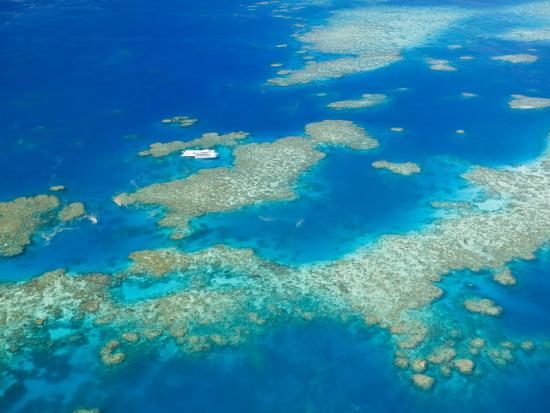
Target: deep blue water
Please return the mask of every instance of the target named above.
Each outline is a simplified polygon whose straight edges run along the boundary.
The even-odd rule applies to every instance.
[[[405,60],[381,70],[322,83],[285,88],[268,87],[266,80],[273,76],[272,62],[300,62],[292,55],[299,47],[290,20],[272,18],[267,8],[249,12],[237,2],[217,0],[157,1],[89,1],[4,2],[0,4],[0,201],[46,192],[49,185],[62,184],[68,188],[62,199],[83,201],[99,219],[99,225],[83,222],[44,241],[56,228],[46,228],[22,256],[0,260],[0,280],[22,280],[61,266],[74,271],[112,271],[126,266],[128,253],[141,249],[174,246],[194,251],[220,242],[254,249],[262,257],[293,264],[335,259],[384,234],[418,229],[435,219],[429,201],[454,199],[466,183],[458,176],[472,164],[496,166],[520,163],[535,157],[543,150],[550,123],[548,112],[510,111],[505,102],[512,92],[550,97],[550,47],[546,44],[521,44],[480,37],[484,23],[474,19],[459,31],[450,31],[435,45],[404,51]],[[243,348],[220,351],[205,358],[168,361],[155,354],[122,371],[103,373],[68,364],[67,357],[46,355],[35,362],[44,369],[44,377],[32,377],[0,402],[1,411],[34,412],[65,412],[84,404],[102,407],[102,412],[207,411],[333,412],[470,411],[548,411],[548,365],[499,373],[492,381],[465,388],[469,397],[462,400],[461,389],[436,388],[433,398],[416,392],[395,371],[384,334],[369,336],[364,332],[321,323],[308,326],[279,326]],[[183,166],[175,159],[154,160],[137,157],[137,152],[158,140],[192,139],[204,132],[249,131],[254,142],[302,133],[305,124],[325,119],[350,119],[364,127],[381,142],[381,148],[365,154],[332,148],[327,157],[300,180],[297,201],[262,204],[230,213],[210,215],[196,220],[197,232],[185,241],[172,242],[154,223],[161,211],[120,209],[111,202],[112,196],[147,184],[190,175],[198,166]],[[550,291],[547,255],[536,261],[514,264],[520,283],[510,290],[482,281],[472,287],[448,277],[448,293],[438,305],[454,310],[452,298],[472,288],[481,289],[507,309],[497,327],[516,334],[542,336],[550,330],[547,296]],[[356,97],[363,93],[387,93],[389,105],[353,112],[336,112],[325,107],[328,102]],[[408,179],[369,167],[377,159],[419,162],[424,172]],[[524,52],[535,46],[540,61],[525,66],[490,61],[491,55]],[[180,114],[199,118],[198,124],[188,129],[163,127],[159,119]],[[430,71],[424,61],[426,57],[451,59],[459,71],[450,73]],[[318,24],[329,15],[329,8],[311,7],[294,13]],[[444,4],[485,8],[506,2],[456,0]],[[228,150],[211,166],[228,165],[233,160]],[[476,92],[480,97],[468,100],[459,97],[460,92]],[[465,44],[464,50],[448,50],[447,44]],[[455,60],[460,55],[475,55],[475,61]],[[401,134],[388,131],[395,126],[406,128]],[[465,136],[456,136],[455,129],[466,129]],[[349,7],[351,2],[340,2],[337,7]],[[395,4],[431,4],[401,1]],[[289,48],[273,47],[288,42]]]

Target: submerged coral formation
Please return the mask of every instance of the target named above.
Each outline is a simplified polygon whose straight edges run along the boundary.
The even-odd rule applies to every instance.
[[[32,197],[23,197],[7,202],[0,202],[0,256],[14,256],[23,253],[25,247],[31,243],[31,238],[35,235],[38,230],[50,224],[67,222],[84,215],[85,211],[84,204],[77,202],[69,204],[60,209],[61,205],[61,201],[57,196],[49,195],[39,195]]]
[[[174,227],[185,234],[189,232],[188,221],[206,213],[232,210],[261,201],[291,199],[295,197],[292,187],[301,174],[313,164],[322,158],[323,154],[316,150],[306,139],[290,137],[271,143],[243,145],[235,150],[235,165],[230,168],[205,169],[186,179],[151,185],[126,196],[126,204],[138,202],[147,205],[162,205],[168,209],[167,216],[158,223],[163,226]]]
[[[427,361],[423,359],[414,359],[411,364],[411,368],[414,372],[419,373],[421,373],[425,371],[427,367]]]
[[[429,204],[434,208],[440,208],[461,209],[470,209],[473,205],[469,202],[460,202],[438,201],[433,201]]]
[[[164,143],[159,142],[151,144],[149,149],[139,152],[139,156],[146,156],[161,157],[169,155],[184,149],[197,147],[204,148],[211,148],[215,146],[234,146],[238,144],[240,140],[245,139],[248,135],[248,133],[239,131],[221,135],[217,133],[205,133],[199,138],[189,141],[182,141],[178,140]]]
[[[535,343],[531,340],[525,340],[520,343],[520,347],[524,352],[528,353],[528,354],[533,352],[534,351],[536,347]]]
[[[550,107],[550,98],[532,97],[522,95],[518,94],[514,94],[510,100],[509,103],[510,108],[515,109],[525,110],[534,109],[541,109],[545,108]]]
[[[104,364],[109,366],[119,364],[123,362],[127,358],[124,352],[118,350],[120,346],[120,341],[112,339],[101,349],[100,355],[101,353],[101,359]]]
[[[170,118],[166,118],[161,121],[161,123],[166,124],[175,124],[181,127],[187,127],[191,126],[197,122],[197,119],[188,117],[189,116],[175,116]]]
[[[434,7],[402,7],[380,6],[339,11],[330,18],[327,24],[298,37],[305,44],[307,49],[330,55],[346,55],[308,64],[304,68],[291,71],[288,76],[275,78],[268,81],[274,85],[285,86],[335,78],[381,68],[400,60],[402,50],[426,43],[452,24],[469,15],[467,11],[456,8]]]
[[[462,374],[466,375],[470,375],[473,373],[475,366],[475,362],[470,359],[458,359],[454,361],[454,367]]]
[[[58,215],[60,221],[65,222],[71,221],[84,215],[86,211],[85,210],[85,205],[81,202],[75,202],[68,205],[61,210]]]
[[[450,347],[441,347],[435,349],[428,357],[428,361],[433,364],[437,364],[438,365],[450,362],[456,357],[457,353],[455,349]]]
[[[65,190],[65,186],[61,185],[54,185],[48,188],[50,189],[48,190],[56,192],[60,191],[64,191]]]
[[[550,30],[548,26],[550,23],[550,2],[544,1],[538,1],[528,2],[509,7],[504,7],[501,11],[506,13],[508,18],[512,17],[518,26],[498,35],[498,37],[505,40],[530,42],[535,41],[545,41],[550,40]]]
[[[544,28],[524,28],[522,29],[513,29],[504,34],[498,37],[506,40],[530,42],[535,41],[546,41],[550,40],[550,29]]]
[[[22,253],[26,245],[30,244],[33,233],[42,226],[48,223],[51,218],[50,213],[60,206],[60,202],[57,197],[50,195],[39,195],[34,197],[23,197],[7,202],[0,202],[0,256],[14,256]]]
[[[372,162],[372,166],[377,169],[386,169],[394,173],[403,175],[408,176],[422,172],[419,165],[413,162],[396,163],[383,160]]]
[[[231,168],[218,168],[202,170],[186,179],[151,185],[130,194],[121,194],[114,198],[118,205],[126,205],[137,203],[148,205],[159,205],[167,208],[167,215],[158,223],[163,226],[176,228],[177,232],[173,236],[177,238],[187,235],[190,231],[189,220],[207,213],[233,210],[259,202],[292,199],[296,197],[294,187],[302,174],[325,156],[317,147],[328,145],[337,145],[362,150],[372,149],[378,145],[377,141],[369,136],[363,129],[348,121],[327,121],[309,124],[306,127],[307,137],[288,137],[269,143],[240,145],[234,152],[235,162]]]
[[[311,141],[316,145],[332,145],[348,147],[357,150],[367,150],[376,148],[379,144],[377,140],[369,136],[364,129],[356,125],[352,121],[332,120],[327,120],[320,122],[307,124],[305,130],[307,135],[309,135]]]
[[[360,99],[350,100],[345,100],[333,102],[326,105],[330,108],[335,109],[359,109],[363,108],[372,107],[381,104],[386,101],[386,95],[382,94],[362,94]]]
[[[453,71],[458,70],[453,66],[452,66],[448,60],[442,59],[434,59],[430,58],[426,60],[431,70],[438,71]]]
[[[128,363],[135,351],[153,343],[172,343],[186,353],[203,352],[216,347],[238,344],[248,336],[281,318],[304,322],[319,315],[342,320],[363,320],[366,326],[376,325],[389,331],[397,351],[395,365],[412,373],[411,382],[423,389],[431,389],[437,377],[451,377],[454,370],[466,375],[475,374],[477,364],[486,360],[497,368],[505,367],[514,361],[518,348],[526,354],[536,349],[534,341],[523,339],[521,347],[508,340],[490,342],[477,335],[465,336],[457,329],[447,332],[447,340],[442,342],[432,339],[439,324],[430,304],[442,295],[442,288],[434,284],[447,274],[461,270],[502,269],[513,258],[531,258],[534,251],[550,238],[550,223],[547,218],[550,208],[550,158],[547,153],[540,160],[519,167],[502,169],[474,168],[464,176],[472,184],[485,188],[491,196],[506,198],[508,203],[499,210],[467,211],[459,217],[442,218],[420,231],[397,235],[389,235],[336,261],[292,267],[260,259],[253,251],[219,246],[192,253],[172,249],[139,251],[131,255],[132,264],[125,270],[113,276],[98,274],[71,275],[59,269],[28,281],[0,284],[1,319],[0,353],[3,360],[17,359],[39,343],[64,343],[47,332],[69,323],[82,336],[101,330],[102,341],[97,349],[98,357],[108,366]],[[124,286],[138,281],[152,286],[168,277],[181,280],[181,287],[158,296],[129,300],[124,297]],[[301,156],[308,146],[307,160],[320,158],[311,138],[287,138],[268,144],[242,145],[239,150],[250,148],[253,152],[264,145],[298,145]],[[479,314],[498,315],[503,310],[491,300],[463,297],[466,308]],[[241,158],[239,162],[252,162],[255,158]]]
[[[411,376],[411,379],[414,384],[415,385],[421,389],[425,390],[429,390],[433,387],[435,383],[435,379],[434,378],[430,376],[425,374],[418,373]]]
[[[495,56],[490,59],[497,61],[509,62],[514,64],[521,63],[532,63],[537,61],[538,57],[534,55],[530,54],[514,54],[510,55],[507,55]]]
[[[509,268],[505,268],[505,269],[495,274],[494,273],[493,280],[495,281],[502,285],[515,285],[517,281],[516,280],[516,279]]]
[[[496,305],[494,301],[489,299],[483,298],[478,299],[469,299],[464,301],[464,305],[467,310],[473,312],[491,316],[497,316],[501,314],[503,310],[500,306]]]

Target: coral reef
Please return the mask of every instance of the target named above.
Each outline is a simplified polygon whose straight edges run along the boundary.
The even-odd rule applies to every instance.
[[[162,226],[177,228],[177,232],[171,235],[177,239],[190,233],[189,223],[191,219],[210,212],[229,211],[260,202],[292,199],[296,197],[294,189],[298,178],[326,155],[316,147],[328,145],[346,146],[353,149],[366,150],[376,147],[379,143],[372,138],[361,128],[349,121],[339,121],[327,120],[306,125],[306,137],[288,137],[269,143],[239,145],[234,152],[235,162],[231,168],[217,168],[202,170],[186,179],[151,185],[130,194],[121,194],[113,198],[116,204],[123,206],[135,203],[164,206],[168,212],[159,223]]]
[[[14,256],[22,253],[25,247],[30,244],[32,235],[36,230],[45,225],[51,220],[50,213],[59,207],[60,202],[57,197],[49,195],[40,195],[33,197],[23,197],[7,202],[0,202],[0,256]]]
[[[541,109],[545,108],[550,107],[550,98],[530,97],[518,94],[514,94],[509,101],[510,108],[515,109],[525,110],[536,109]]]
[[[435,59],[429,58],[426,60],[431,70],[438,71],[456,71],[457,69],[451,65],[449,61],[444,59]]]
[[[468,209],[472,208],[472,204],[471,203],[466,201],[463,202],[459,201],[452,202],[446,201],[433,201],[429,204],[434,208],[439,208],[460,209]]]
[[[138,202],[147,205],[161,205],[168,209],[166,216],[158,223],[162,226],[175,227],[183,236],[190,232],[188,225],[189,220],[207,213],[233,210],[262,201],[292,199],[296,196],[292,188],[299,177],[313,164],[322,159],[324,155],[318,151],[306,139],[290,137],[271,143],[243,145],[236,149],[234,167],[227,168],[204,169],[186,179],[151,185],[141,189],[134,193],[119,195],[118,200],[122,196],[125,204]]]
[[[538,41],[546,41],[550,40],[550,29],[541,28],[537,28],[531,29],[525,28],[523,29],[515,29],[511,30],[504,34],[499,37],[506,40],[519,41],[529,42]]]
[[[296,267],[276,264],[258,257],[251,251],[218,246],[189,254],[175,249],[139,251],[131,255],[131,263],[127,269],[115,275],[91,274],[76,275],[57,270],[24,282],[0,284],[0,358],[17,369],[19,357],[24,357],[30,349],[61,345],[69,339],[57,338],[50,333],[56,328],[69,325],[82,337],[98,335],[104,340],[97,348],[98,357],[108,366],[131,362],[132,351],[143,346],[170,343],[186,353],[200,353],[222,346],[237,345],[278,320],[305,322],[316,315],[337,320],[352,320],[387,330],[396,349],[396,365],[409,371],[412,383],[426,390],[434,386],[436,370],[449,377],[454,369],[467,375],[475,370],[480,358],[487,359],[497,368],[504,368],[514,361],[518,348],[525,353],[533,351],[536,344],[525,337],[519,347],[508,339],[495,344],[477,335],[469,336],[453,329],[438,342],[440,320],[430,304],[444,293],[436,283],[449,273],[464,270],[478,271],[485,269],[501,270],[514,258],[532,259],[534,251],[550,239],[550,223],[547,218],[550,211],[550,158],[547,152],[538,160],[520,166],[500,169],[477,167],[463,175],[472,185],[485,189],[488,196],[507,200],[501,209],[487,211],[467,210],[458,217],[440,219],[421,230],[398,235],[386,235],[338,260]],[[272,143],[243,145],[237,148],[237,170],[240,162],[258,162],[265,170],[265,159],[241,157],[239,150],[267,150],[269,160],[275,150],[269,145],[282,145],[285,152],[291,144],[291,154],[303,156],[297,163],[283,165],[300,171],[314,159],[321,159],[322,153],[315,148],[326,140],[313,124],[312,136],[287,138]],[[181,287],[150,298],[127,300],[122,292],[126,284],[136,281],[155,286],[161,276],[179,278],[186,281]],[[463,303],[479,314],[497,315],[501,311],[492,300],[467,298]],[[341,141],[355,146],[356,140],[344,135]],[[225,168],[224,174],[229,174],[232,168]],[[337,143],[331,135],[329,144]]]
[[[479,349],[484,347],[485,345],[486,344],[484,339],[477,337],[470,340],[470,346],[473,348]]]
[[[61,201],[57,196],[49,195],[39,195],[32,197],[23,197],[10,201],[4,202],[0,202],[0,256],[8,257],[18,255],[24,252],[25,247],[29,245],[33,236],[41,229],[49,225],[68,222],[85,214],[84,205],[80,202],[75,202],[67,205],[61,208]]]
[[[449,362],[455,358],[457,354],[456,350],[454,348],[446,347],[441,347],[435,349],[428,357],[428,361],[433,364],[441,364]]]
[[[493,275],[493,280],[502,285],[506,285],[507,286],[511,285],[515,285],[517,281],[516,280],[509,268],[505,268],[505,269]]]
[[[126,332],[122,334],[122,338],[126,341],[131,343],[135,343],[139,341],[139,334],[134,332]]]
[[[204,148],[211,148],[215,146],[234,146],[238,144],[240,140],[245,139],[249,134],[245,132],[234,132],[221,135],[217,133],[210,132],[204,134],[200,137],[190,141],[182,141],[178,140],[164,143],[159,142],[151,144],[149,149],[139,152],[139,156],[144,156],[163,157],[180,151],[184,149],[197,147]]]
[[[482,268],[500,269],[513,258],[530,258],[535,250],[550,238],[550,226],[544,213],[548,210],[550,166],[545,155],[541,160],[516,168],[498,169],[474,168],[464,176],[471,182],[484,187],[492,194],[512,200],[502,209],[480,213],[476,211],[467,211],[459,217],[440,220],[421,231],[397,236],[385,236],[367,248],[362,248],[342,259],[335,262],[304,267],[292,271],[278,266],[276,272],[283,272],[286,276],[273,276],[268,270],[262,278],[266,284],[273,280],[278,289],[294,285],[307,286],[308,294],[328,300],[333,308],[352,308],[370,322],[392,328],[401,343],[410,348],[421,342],[426,333],[422,325],[407,328],[397,327],[408,309],[423,307],[441,295],[441,290],[432,283],[451,271],[467,269],[478,271]],[[477,312],[495,314],[501,311],[492,301],[469,299],[464,303]],[[172,264],[166,263],[164,255],[161,267],[174,272]],[[177,262],[185,267],[189,265],[179,257]],[[251,263],[250,268],[258,267]]]
[[[126,358],[126,354],[119,350],[121,343],[117,340],[110,340],[101,350],[101,359],[104,364],[108,366],[119,364],[123,362]]]
[[[194,125],[197,121],[197,119],[188,117],[189,116],[174,116],[174,117],[162,119],[161,123],[166,124],[173,124],[177,125],[181,127],[188,127]]]
[[[536,347],[535,343],[531,340],[525,340],[520,343],[520,347],[524,352],[528,353],[532,353],[536,348]]]
[[[499,348],[488,348],[487,351],[487,357],[497,368],[504,369],[508,366],[508,364],[514,360],[514,356],[512,350],[504,348],[505,349]]]
[[[36,320],[41,320],[40,324],[42,329],[47,329],[51,325],[63,325],[86,315],[96,316],[108,311],[111,304],[108,288],[111,284],[111,277],[99,274],[93,274],[74,276],[70,276],[63,269],[49,272],[25,282],[0,284],[0,297],[2,304],[2,310],[0,314],[0,358],[4,358],[14,350],[27,346],[32,346],[40,338],[44,340],[37,328]]]
[[[384,160],[372,162],[372,166],[377,169],[386,169],[394,173],[403,175],[408,176],[422,172],[419,165],[413,162],[395,163]]]
[[[385,102],[387,98],[385,94],[362,94],[360,99],[350,100],[345,100],[333,102],[326,105],[330,108],[335,109],[358,109],[376,106],[381,104]]]
[[[502,39],[512,41],[522,41],[526,42],[539,41],[545,41],[550,40],[550,30],[548,27],[550,23],[550,4],[546,1],[533,1],[512,6],[504,7],[500,10],[506,14],[508,19],[512,18],[519,27],[513,28],[496,36]]]
[[[474,361],[473,361],[469,359],[457,359],[453,362],[454,366],[461,374],[466,375],[470,375],[474,372],[475,365]]]
[[[61,210],[58,215],[60,221],[64,222],[68,222],[80,217],[84,215],[86,211],[85,210],[85,205],[81,202],[75,202],[68,205]]]
[[[416,359],[411,363],[411,367],[413,371],[417,373],[421,373],[425,371],[427,367],[427,361],[423,359]]]
[[[315,145],[334,145],[348,147],[357,150],[366,150],[373,149],[379,146],[378,141],[367,134],[365,130],[350,121],[336,120],[326,120],[321,122],[313,123],[306,125],[305,131]]]
[[[54,185],[49,187],[49,190],[54,192],[63,191],[66,189],[65,186],[61,185]]]
[[[493,316],[497,316],[501,314],[503,310],[500,306],[496,305],[494,301],[489,299],[482,298],[478,299],[469,299],[464,301],[464,306],[468,311],[485,315]]]
[[[433,377],[423,374],[419,373],[411,375],[411,379],[414,385],[423,390],[431,390],[432,388],[435,384],[435,380]]]
[[[520,63],[532,63],[537,61],[538,57],[534,55],[528,54],[514,54],[510,55],[507,55],[495,56],[491,58],[492,60],[499,61],[507,62],[515,64]]]
[[[403,369],[405,369],[409,367],[409,362],[408,358],[401,356],[399,356],[395,358],[394,363],[396,367]]]
[[[326,24],[298,37],[305,44],[305,48],[328,55],[346,55],[308,64],[304,68],[291,71],[287,76],[270,79],[269,83],[280,86],[287,86],[321,80],[331,79],[381,68],[400,60],[402,50],[414,47],[428,42],[439,33],[462,18],[470,15],[467,11],[455,8],[435,7],[405,7],[379,6],[378,7],[358,8],[340,11],[334,14]]]

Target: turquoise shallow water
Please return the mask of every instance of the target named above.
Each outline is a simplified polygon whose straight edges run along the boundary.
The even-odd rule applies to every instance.
[[[302,63],[293,54],[299,47],[289,20],[273,18],[266,8],[250,11],[236,3],[210,0],[178,2],[11,2],[0,5],[0,77],[1,201],[45,192],[54,183],[68,186],[61,198],[82,201],[100,220],[98,225],[80,222],[56,234],[56,228],[43,228],[22,256],[0,260],[1,281],[25,280],[52,269],[113,272],[126,266],[131,251],[174,246],[194,251],[220,243],[253,249],[263,258],[294,265],[336,259],[387,234],[421,229],[442,213],[429,207],[429,201],[460,199],[466,183],[459,176],[472,164],[499,166],[525,162],[541,154],[550,125],[548,111],[510,111],[505,101],[512,92],[550,97],[549,44],[506,42],[485,35],[499,27],[488,27],[486,18],[472,18],[458,30],[448,30],[433,44],[404,51],[405,60],[380,70],[311,85],[280,88],[266,86],[274,62]],[[32,357],[33,368],[22,368],[16,377],[2,377],[0,409],[9,412],[69,412],[81,406],[100,407],[102,412],[151,411],[381,412],[548,411],[549,362],[537,354],[485,379],[456,381],[456,386],[437,385],[430,395],[416,391],[394,367],[387,336],[334,322],[290,325],[281,322],[241,347],[216,351],[201,357],[172,356],[170,349],[156,349],[141,355],[127,368],[107,370],[88,346],[77,342],[68,354],[51,348]],[[115,194],[153,183],[190,175],[202,166],[172,158],[158,160],[142,159],[135,154],[157,140],[192,139],[207,131],[249,131],[251,141],[266,141],[302,133],[305,124],[325,119],[349,119],[364,127],[382,143],[379,149],[364,153],[332,148],[325,159],[300,179],[297,200],[259,205],[228,213],[207,215],[194,222],[198,230],[188,239],[173,242],[155,224],[161,209],[118,209],[110,200]],[[506,308],[502,318],[490,321],[491,335],[545,338],[550,330],[548,315],[548,253],[542,251],[534,261],[513,263],[519,284],[509,289],[491,284],[488,274],[454,274],[440,282],[446,293],[434,306],[452,323],[487,327],[487,322],[464,311],[458,297],[482,293]],[[325,107],[328,102],[355,97],[363,93],[387,93],[390,103],[377,108],[337,113]],[[370,168],[371,161],[383,159],[420,162],[424,173],[407,178]],[[534,46],[540,61],[525,66],[492,62],[487,56],[523,52]],[[294,13],[308,22],[320,25],[333,9],[350,7],[349,1],[326,6],[309,6]],[[121,298],[142,299],[185,287],[185,283],[165,283],[145,292],[137,285],[121,292]],[[159,119],[179,113],[199,118],[197,125],[185,130],[160,126]],[[452,73],[430,71],[423,60],[428,57],[451,59],[459,70]],[[504,3],[452,1],[445,4],[485,9]],[[231,165],[232,155],[228,149],[210,167]],[[469,101],[458,96],[465,90],[480,95]],[[475,55],[475,61],[454,61],[459,55]],[[462,43],[465,49],[449,50],[447,44]],[[389,131],[390,127],[406,128],[400,135]],[[465,137],[456,136],[455,129],[466,129]],[[289,48],[273,47],[288,42]]]

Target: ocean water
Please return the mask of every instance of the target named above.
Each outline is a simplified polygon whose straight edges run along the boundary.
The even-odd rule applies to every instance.
[[[430,201],[475,199],[461,175],[473,165],[496,167],[525,163],[543,153],[550,128],[550,111],[512,111],[507,104],[508,96],[516,93],[550,98],[550,42],[511,42],[493,36],[517,25],[513,18],[505,19],[484,11],[529,3],[520,1],[319,1],[285,2],[302,8],[285,13],[294,19],[274,18],[276,4],[249,9],[253,3],[216,0],[156,1],[22,1],[0,2],[0,202],[47,192],[49,185],[62,184],[68,189],[59,195],[63,200],[80,201],[100,220],[96,226],[86,221],[40,229],[22,255],[0,259],[1,282],[29,280],[48,270],[67,268],[71,273],[94,272],[114,273],[126,267],[132,251],[172,247],[194,252],[219,244],[253,249],[261,258],[295,266],[340,259],[360,246],[371,245],[385,235],[419,231],[447,212],[431,208]],[[438,383],[431,392],[419,391],[394,365],[390,338],[386,332],[328,319],[298,324],[281,320],[242,345],[191,357],[161,346],[133,356],[127,367],[107,368],[101,364],[94,346],[102,340],[99,333],[69,347],[40,349],[11,375],[0,375],[0,410],[7,412],[71,412],[79,408],[99,408],[103,412],[382,412],[549,411],[550,363],[547,351],[520,357],[505,370],[492,369],[487,376],[458,379],[449,384]],[[175,242],[155,223],[165,211],[157,207],[119,209],[112,201],[112,196],[154,183],[189,176],[204,167],[232,166],[232,150],[223,148],[219,159],[209,163],[183,162],[176,156],[156,160],[136,155],[155,141],[191,140],[206,132],[248,131],[250,142],[269,142],[278,138],[303,134],[305,124],[326,119],[350,119],[379,140],[380,148],[365,152],[330,147],[326,157],[298,180],[295,200],[263,203],[228,212],[209,214],[193,221],[194,234]],[[451,6],[477,13],[437,35],[436,39],[401,51],[404,59],[381,69],[327,81],[287,87],[266,84],[278,69],[269,65],[279,62],[289,67],[302,67],[301,42],[291,35],[325,23],[334,11],[379,4],[416,7]],[[544,247],[533,261],[515,261],[511,266],[519,284],[509,288],[491,283],[489,271],[453,273],[439,282],[446,294],[434,304],[435,311],[451,324],[489,330],[496,340],[512,336],[547,340],[550,332],[550,256]],[[500,318],[488,321],[463,310],[459,298],[470,293],[492,298],[506,310]],[[329,102],[359,97],[363,93],[386,93],[389,102],[374,108],[340,112],[326,107]],[[423,173],[408,177],[374,169],[370,164],[378,159],[419,162]],[[166,282],[149,291],[131,284],[120,295],[140,300],[185,288],[185,282]],[[492,60],[490,56],[534,52],[538,62],[517,65]],[[196,125],[184,129],[160,124],[161,118],[183,114],[200,119]],[[449,59],[458,71],[430,71],[425,58]],[[460,92],[474,92],[480,96],[466,100]],[[401,133],[390,132],[391,127],[405,128]],[[463,45],[462,49],[448,49],[451,44]],[[476,60],[458,60],[466,54]]]

